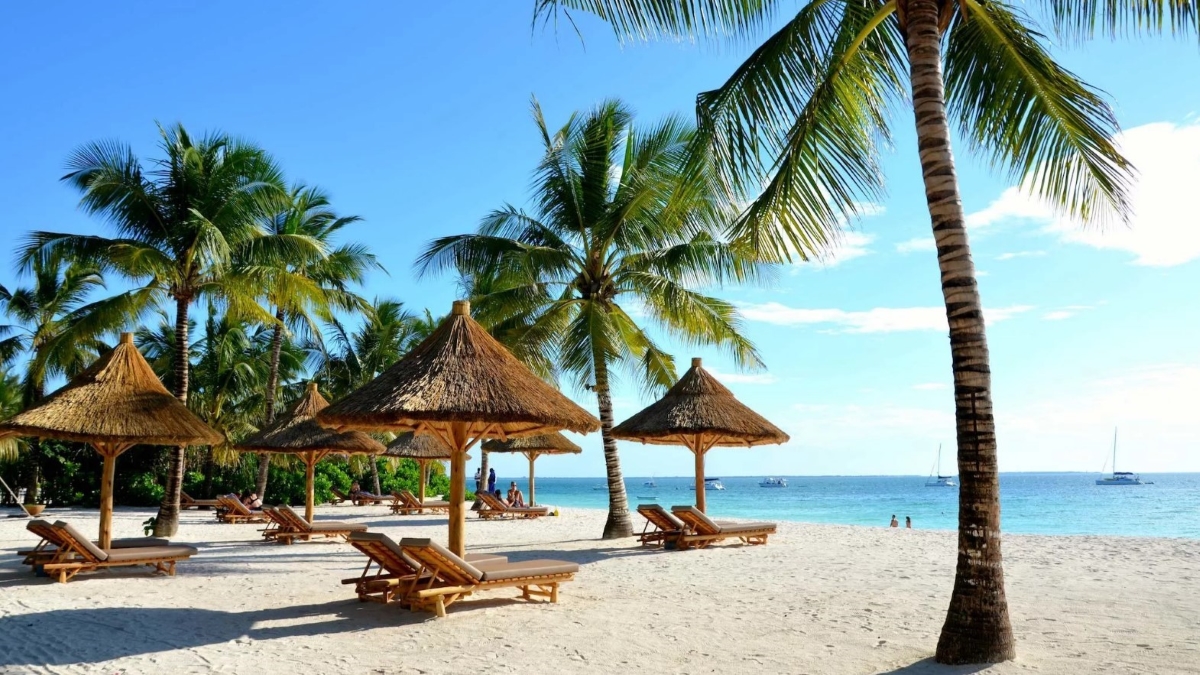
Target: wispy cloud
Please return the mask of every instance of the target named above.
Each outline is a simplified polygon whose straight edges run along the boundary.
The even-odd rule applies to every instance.
[[[742,314],[747,320],[778,325],[811,325],[833,327],[833,332],[852,333],[872,333],[931,330],[949,331],[944,307],[875,308],[861,311],[834,309],[794,308],[775,302],[744,305],[740,308]],[[985,319],[990,324],[998,323],[1033,309],[1031,305],[1015,305],[1006,307],[985,309]]]
[[[739,384],[766,385],[776,383],[777,379],[772,373],[726,373],[707,368],[708,372],[721,382],[727,384]]]
[[[1117,223],[1102,227],[1084,225],[1059,216],[1047,205],[1036,200],[1018,187],[1008,188],[989,206],[967,216],[968,227],[980,228],[1015,221],[1033,221],[1041,224],[1044,230],[1065,242],[1082,244],[1093,248],[1124,251],[1133,254],[1136,265],[1165,267],[1178,265],[1200,258],[1200,227],[1196,227],[1194,200],[1196,176],[1200,175],[1200,123],[1177,125],[1166,121],[1127,129],[1114,139],[1123,153],[1138,168],[1138,175],[1129,195],[1132,215],[1129,224]]]
[[[932,251],[936,250],[936,244],[932,236],[928,237],[918,237],[902,242],[897,243],[895,246],[896,251],[903,254],[915,252]]]
[[[1043,320],[1058,321],[1068,319],[1078,314],[1079,312],[1091,309],[1091,306],[1083,305],[1072,305],[1059,309],[1050,311],[1042,315]]]
[[[1018,258],[1041,257],[1046,256],[1046,251],[1038,250],[1029,251],[1007,252],[996,257],[996,260],[1001,261],[1005,261]]]

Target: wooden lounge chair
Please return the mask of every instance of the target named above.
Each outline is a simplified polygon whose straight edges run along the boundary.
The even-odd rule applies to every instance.
[[[432,611],[439,617],[445,617],[447,606],[477,591],[508,587],[521,588],[523,600],[542,596],[555,604],[558,599],[558,588],[561,583],[572,580],[578,571],[578,565],[572,562],[552,560],[535,560],[516,562],[470,563],[429,539],[404,538],[400,541],[401,550],[420,565],[401,600],[414,610]]]
[[[364,491],[360,491],[351,495],[351,502],[358,506],[369,505],[376,505],[391,501],[390,497],[376,495]]]
[[[292,522],[284,515],[272,507],[264,505],[261,512],[269,519],[268,526],[261,531],[264,538],[269,541],[275,541],[279,534],[292,531],[294,528]]]
[[[414,505],[403,493],[396,491],[392,491],[392,503],[388,505],[392,514],[401,515],[411,515],[421,513],[420,507]]]
[[[27,530],[41,538],[37,545],[33,549],[16,552],[23,557],[22,564],[35,565],[46,562],[52,558],[63,545],[62,536],[49,521],[41,519],[33,519],[27,525]],[[117,549],[169,545],[169,540],[161,538],[149,537],[113,539],[110,544],[110,548]]]
[[[348,542],[369,558],[360,577],[342,580],[342,584],[354,584],[359,600],[387,603],[394,599],[398,591],[402,591],[416,579],[421,565],[403,552],[400,546],[385,534],[374,532],[356,532],[349,535]],[[507,562],[506,556],[487,554],[468,554],[465,559],[472,564]]]
[[[273,510],[276,514],[287,522],[289,526],[286,530],[280,529],[274,536],[275,540],[285,544],[292,544],[293,540],[299,538],[306,541],[316,538],[332,538],[337,537],[348,538],[351,533],[360,532],[366,532],[367,528],[366,524],[337,521],[318,521],[310,522],[287,505],[282,505]]]
[[[254,512],[249,509],[239,500],[226,496],[218,497],[221,507],[216,514],[217,519],[223,522],[239,524],[248,523],[268,523],[270,518],[261,512]]]
[[[428,512],[432,513],[449,512],[449,502],[440,500],[427,500],[423,503],[409,491],[405,490],[393,491],[393,503],[390,507],[393,513],[401,515],[408,515]]]
[[[216,508],[220,506],[219,499],[195,499],[191,497],[185,492],[181,492],[181,509],[189,509]]]
[[[639,540],[642,546],[663,546],[669,544],[673,545],[676,539],[687,532],[687,526],[663,507],[657,504],[643,504],[637,506],[637,510],[647,521]]]
[[[339,490],[335,488],[331,488],[331,492],[335,495],[330,499],[330,504],[334,505],[338,505],[350,500],[350,498]]]
[[[672,506],[672,513],[687,526],[688,532],[675,539],[677,548],[684,549],[691,547],[701,548],[706,547],[716,541],[732,538],[736,538],[747,544],[766,544],[768,536],[776,532],[776,524],[767,522],[736,523],[725,521],[713,521],[702,512],[690,505]]]
[[[65,583],[81,572],[110,567],[147,565],[174,577],[176,562],[190,558],[198,552],[194,547],[181,545],[154,546],[101,550],[66,522],[58,521],[53,526],[58,532],[63,544],[50,560],[41,565],[41,569],[61,583]]]
[[[483,503],[477,512],[480,517],[485,519],[510,517],[532,519],[544,516],[549,514],[549,508],[544,506],[536,507],[513,507],[509,506],[491,494],[481,490],[477,495]]]

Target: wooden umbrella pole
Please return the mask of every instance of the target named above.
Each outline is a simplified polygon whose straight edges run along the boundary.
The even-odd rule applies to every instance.
[[[118,456],[130,446],[113,445],[102,443],[96,443],[92,446],[103,457],[103,468],[101,484],[100,505],[99,548],[106,550],[111,547],[112,535],[113,493],[115,473],[115,463]]]
[[[423,505],[426,495],[427,475],[428,461],[423,459],[419,460],[420,472],[420,483],[418,493],[419,500]]]
[[[466,453],[468,441],[466,423],[454,422],[450,434],[453,440],[451,461],[449,523],[449,536],[448,547],[452,552],[461,557],[465,555],[465,473]]]
[[[531,452],[527,454],[529,462],[529,506],[533,506],[535,503],[535,473],[534,471],[535,461],[538,456],[537,453]]]
[[[303,454],[306,467],[306,497],[305,518],[311,523],[314,517],[315,503],[315,464],[320,460],[316,452],[311,451]]]
[[[700,435],[697,435],[691,445],[695,460],[695,474],[696,507],[700,512],[706,512],[706,501],[704,467],[704,452],[701,443]]]

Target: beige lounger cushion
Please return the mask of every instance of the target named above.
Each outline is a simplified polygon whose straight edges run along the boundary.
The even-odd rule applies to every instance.
[[[653,512],[663,523],[670,523],[672,529],[680,530],[685,529],[685,524],[681,521],[673,514],[658,504],[643,504],[637,506],[637,511],[645,517],[647,512]]]
[[[424,547],[428,547],[453,564],[457,566],[465,573],[477,581],[482,581],[484,576],[481,570],[444,547],[428,538],[403,538],[400,543],[402,547],[406,546],[415,548]]]
[[[776,524],[767,522],[751,522],[747,523],[724,523],[720,525],[720,533],[730,533],[735,534],[740,532],[759,531],[769,529],[773,531],[776,529]]]
[[[158,546],[129,549],[110,550],[106,562],[115,563],[130,560],[157,559],[164,558],[189,557],[198,553],[196,548],[183,545],[172,545],[168,546]]]
[[[577,573],[579,569],[578,564],[564,561],[542,559],[518,562],[504,563],[479,563],[478,567],[483,573],[482,581],[500,581],[515,578]]]
[[[353,532],[365,532],[368,528],[367,524],[357,523],[352,523],[340,521],[314,521],[309,526],[312,532],[346,531]]]
[[[104,561],[108,558],[108,554],[93,543],[72,526],[64,521],[58,521],[53,525],[68,537],[74,540],[74,544],[85,549],[92,558],[98,561]]]
[[[386,547],[415,570],[420,568],[420,563],[416,562],[406,553],[401,548],[397,543],[385,534],[378,532],[353,532],[348,539],[352,542],[359,541],[376,542]],[[494,554],[480,553],[476,554],[467,554],[464,559],[469,563],[475,564],[492,563],[506,563],[508,560],[506,556]]]

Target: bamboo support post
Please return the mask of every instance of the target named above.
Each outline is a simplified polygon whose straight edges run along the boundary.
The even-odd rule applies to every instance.
[[[529,461],[529,500],[528,505],[531,506],[535,505],[535,461],[538,457],[537,453],[529,452],[531,453],[526,453]]]
[[[421,459],[419,460],[420,472],[420,483],[418,493],[418,498],[421,503],[424,504],[426,496],[426,488],[428,481],[427,471],[428,467],[428,460]]]
[[[306,468],[306,497],[305,518],[311,523],[314,517],[315,499],[315,465],[319,458],[316,452],[305,453],[304,457]]]

